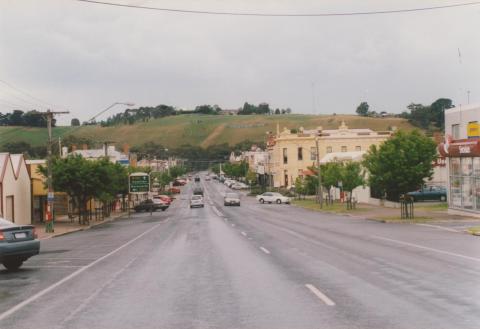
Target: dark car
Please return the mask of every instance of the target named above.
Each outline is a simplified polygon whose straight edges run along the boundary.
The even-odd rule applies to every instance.
[[[441,186],[430,186],[428,187],[426,186],[416,191],[406,193],[413,198],[413,201],[446,201],[447,199],[447,195],[446,188],[445,188]]]
[[[200,182],[200,177],[198,176],[197,175],[194,179],[195,182]]]
[[[39,254],[40,247],[40,243],[37,237],[34,226],[30,225],[17,225],[0,217],[0,261],[7,269],[12,271],[20,268],[24,261],[25,261],[32,256]]]
[[[151,199],[147,199],[134,206],[134,211],[136,212],[149,211],[147,212],[154,211],[155,211],[159,209],[163,211],[165,211],[168,207],[169,206],[165,203],[155,202]]]
[[[204,194],[203,188],[201,187],[197,187],[199,186],[193,188],[193,195],[199,195],[203,196]]]

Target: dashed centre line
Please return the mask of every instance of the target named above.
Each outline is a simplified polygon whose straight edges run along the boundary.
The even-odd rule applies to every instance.
[[[242,231],[241,234],[246,237],[248,235],[246,233]]]
[[[263,247],[259,247],[260,251],[261,250],[266,254],[270,254],[270,251],[267,249]]]
[[[314,286],[311,284],[306,284],[305,286],[317,297],[325,303],[326,305],[331,306],[335,306],[335,303],[327,296]]]

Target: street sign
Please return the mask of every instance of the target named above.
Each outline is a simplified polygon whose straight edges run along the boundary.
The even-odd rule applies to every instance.
[[[129,176],[129,193],[148,193],[150,190],[150,178],[148,174],[144,173],[134,173]]]
[[[54,200],[54,193],[52,192],[48,192],[47,197],[47,201],[49,202],[53,202]]]

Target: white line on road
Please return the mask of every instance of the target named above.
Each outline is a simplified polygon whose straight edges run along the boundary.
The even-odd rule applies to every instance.
[[[235,227],[235,224],[232,223],[231,226],[234,227]]]
[[[242,231],[241,234],[246,237],[248,235],[246,233]]]
[[[416,224],[416,225],[428,227],[434,228],[451,232],[459,233],[463,232],[462,231],[450,228],[440,226],[436,225],[428,224]]]
[[[220,217],[223,217],[223,214],[215,207],[217,206],[212,206],[212,208],[216,215]]]
[[[128,246],[145,235],[152,231],[161,225],[169,221],[169,219],[155,225],[146,231],[112,251],[89,264],[81,268],[62,279],[54,284],[35,294],[29,298],[16,305],[4,312],[0,314],[0,321],[1,321],[43,296],[61,285],[69,281],[85,271],[90,268]]]
[[[264,253],[269,254],[270,254],[270,251],[267,249],[263,247],[259,247],[259,249],[263,251]]]
[[[480,262],[480,258],[477,258],[464,255],[451,252],[433,248],[428,247],[420,245],[402,241],[388,238],[379,236],[371,236],[371,237],[382,240],[392,242],[403,245],[417,248],[430,251],[439,253],[447,255],[461,258],[478,262]]]
[[[335,304],[332,300],[311,284],[306,284],[305,286],[314,294],[327,305],[330,306],[335,306]]]

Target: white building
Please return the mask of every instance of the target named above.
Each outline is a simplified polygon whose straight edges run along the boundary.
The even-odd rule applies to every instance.
[[[106,157],[108,157],[111,162],[116,163],[120,163],[125,165],[129,165],[129,155],[116,150],[115,146],[111,145],[106,148],[105,147],[98,149],[78,149],[68,153],[68,150],[65,146],[62,150],[63,157],[70,155],[80,155],[85,158],[91,160],[97,160]]]
[[[0,153],[0,216],[17,224],[31,224],[31,181],[24,158],[22,154],[18,154]]]
[[[475,105],[459,106],[445,111],[445,142],[439,145],[439,153],[447,159],[447,189],[449,208],[449,212],[457,214],[471,215],[480,217],[480,104]]]

